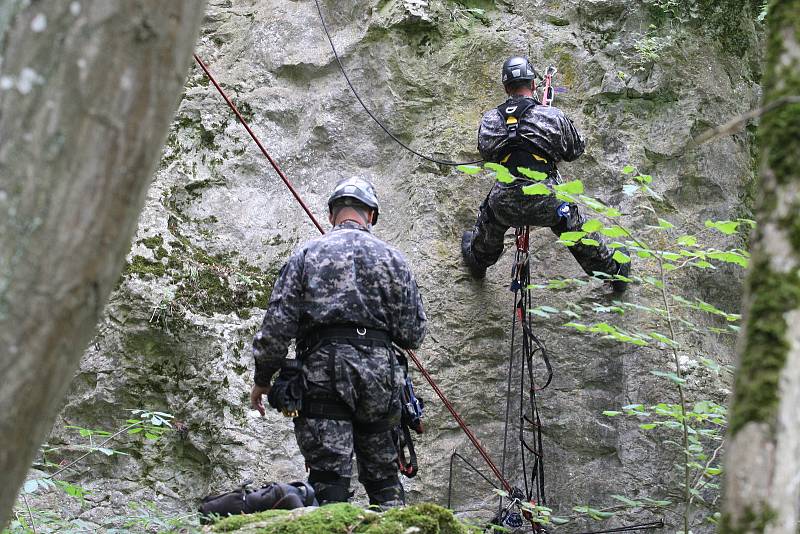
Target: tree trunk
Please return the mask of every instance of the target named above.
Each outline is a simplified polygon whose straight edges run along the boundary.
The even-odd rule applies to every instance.
[[[800,503],[800,103],[782,106],[766,114],[759,125],[761,194],[757,211],[758,227],[753,238],[753,253],[744,308],[746,316],[742,335],[734,398],[731,406],[724,510],[720,532],[797,533]],[[767,62],[764,80],[764,105],[783,97],[800,94],[800,0],[772,0],[769,12]]]
[[[63,397],[109,295],[118,278],[167,129],[177,106],[205,5],[198,0],[50,0],[46,2],[7,0],[0,3],[0,381],[0,527],[5,524],[29,465],[52,424]]]

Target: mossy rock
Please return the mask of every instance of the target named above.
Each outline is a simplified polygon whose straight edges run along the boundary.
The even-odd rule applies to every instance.
[[[410,532],[417,534],[466,534],[479,533],[480,529],[462,523],[456,519],[451,511],[434,504],[419,504],[402,508],[391,509],[383,514],[363,509],[348,503],[340,503],[317,508],[310,508],[291,511],[268,511],[255,514],[228,517],[206,528],[205,532],[228,532],[272,534],[403,534]]]

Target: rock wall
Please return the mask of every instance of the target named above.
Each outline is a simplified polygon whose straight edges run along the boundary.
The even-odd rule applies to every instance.
[[[589,192],[624,211],[637,229],[655,220],[623,195],[621,168],[628,163],[655,177],[654,188],[665,197],[656,215],[694,227],[706,219],[726,219],[748,213],[753,177],[750,131],[694,148],[690,137],[757,105],[759,44],[753,18],[740,5],[696,0],[681,8],[659,1],[322,0],[322,8],[343,61],[365,102],[401,139],[422,152],[453,159],[476,159],[475,132],[481,113],[503,100],[497,72],[507,55],[529,54],[536,65],[559,66],[557,101],[588,139],[587,153],[561,173],[583,181]],[[74,382],[49,444],[70,448],[83,440],[63,425],[117,429],[132,407],[172,412],[183,429],[151,445],[132,435],[116,446],[129,456],[93,456],[67,477],[93,490],[86,505],[71,512],[100,525],[120,504],[151,499],[167,512],[184,513],[194,499],[245,480],[287,480],[306,476],[289,421],[272,411],[263,420],[246,407],[253,366],[248,344],[259,325],[276,271],[293,248],[317,233],[199,69],[194,65],[130,252],[128,265]],[[339,178],[358,173],[374,180],[383,204],[376,234],[403,249],[417,274],[430,320],[430,333],[419,356],[497,460],[501,451],[512,299],[508,287],[512,256],[508,251],[483,282],[472,282],[461,265],[458,242],[492,183],[488,175],[471,176],[414,157],[389,139],[363,112],[340,75],[311,0],[211,0],[198,50],[320,219],[326,220],[325,197]],[[675,493],[678,481],[658,435],[641,432],[635,422],[605,418],[600,412],[631,403],[675,399],[669,384],[648,371],[670,366],[671,355],[661,350],[621,345],[563,328],[563,314],[537,321],[536,329],[551,351],[554,383],[540,395],[549,505],[562,514],[579,504],[610,505],[610,494],[664,498]],[[406,483],[410,501],[446,502],[450,454],[455,450],[478,462],[477,455],[419,374],[413,376],[427,404],[427,433],[418,440],[420,476]],[[563,308],[567,302],[631,330],[653,322],[650,316],[630,311],[619,318],[601,310],[613,299],[599,281],[561,291],[536,291],[536,303]],[[732,338],[694,335],[684,364],[697,397],[724,399],[728,384],[692,363],[701,354],[727,364],[732,360]],[[537,230],[532,236],[533,280],[583,276],[576,263],[547,230]],[[688,274],[679,278],[680,289],[732,311],[738,308],[738,277],[732,270],[719,269],[707,275]],[[492,490],[475,475],[456,468],[453,506],[484,518],[494,507]],[[658,297],[644,286],[634,286],[624,300],[647,307]],[[508,459],[510,477],[519,483],[516,451]],[[709,233],[708,245],[725,244]]]

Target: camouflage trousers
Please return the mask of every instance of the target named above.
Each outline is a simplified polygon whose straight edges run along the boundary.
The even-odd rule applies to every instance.
[[[580,231],[586,220],[576,205],[564,203],[553,195],[525,195],[521,188],[532,183],[528,181],[518,179],[509,184],[497,182],[493,187],[480,207],[470,246],[471,251],[477,264],[481,267],[485,268],[496,263],[502,254],[504,247],[504,237],[509,228],[527,226],[548,227],[558,236],[565,232]],[[595,246],[578,243],[568,248],[585,272],[591,276],[595,271],[611,274],[617,273],[620,265],[612,258],[613,252],[608,246],[605,237],[597,233],[589,233],[586,238],[596,240],[600,245]],[[558,183],[556,178],[546,179],[545,184],[552,185]]]
[[[371,503],[387,507],[404,505],[404,493],[398,477],[397,455],[391,429],[376,433],[368,426],[391,420],[399,421],[400,407],[400,392],[403,382],[403,370],[396,361],[393,351],[382,345],[373,346],[338,342],[334,344],[325,344],[304,358],[304,363],[307,386],[306,398],[333,393],[346,404],[354,415],[353,421],[301,417],[294,419],[294,429],[298,445],[312,474],[309,480],[318,493],[325,493],[329,481],[312,480],[315,471],[338,476],[337,484],[345,483],[349,487],[355,453],[360,481],[365,487]]]

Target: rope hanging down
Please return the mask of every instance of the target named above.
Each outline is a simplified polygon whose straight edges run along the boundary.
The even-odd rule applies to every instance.
[[[418,358],[414,351],[409,349],[405,351],[453,417],[506,491],[512,493],[513,489],[469,427],[457,412]],[[268,153],[260,141],[231,100],[215,79],[198,55],[194,54],[195,59],[209,79],[239,120],[275,170],[322,235],[325,231],[278,165]]]
[[[530,288],[529,237],[529,227],[516,229],[516,250],[510,290],[514,292],[514,306],[511,329],[511,341],[507,380],[506,405],[501,466],[503,475],[506,475],[506,459],[508,452],[508,439],[512,406],[512,385],[516,360],[515,355],[516,341],[520,339],[518,435],[522,473],[524,484],[524,499],[531,504],[547,506],[544,477],[544,457],[540,417],[536,400],[536,393],[549,385],[553,376],[552,368],[544,345],[533,332],[531,315],[527,311],[532,308],[532,300]],[[547,377],[543,385],[538,385],[534,375],[534,357],[538,354],[542,358],[547,370]],[[495,520],[500,523],[508,521],[511,512],[504,506],[502,497],[498,504],[498,514]],[[546,532],[542,526],[531,521],[534,532]],[[530,442],[526,436],[533,434]],[[526,410],[526,396],[529,405]]]
[[[464,162],[456,162],[449,160],[441,160],[423,154],[413,149],[404,143],[385,126],[381,120],[376,117],[363,101],[351,82],[336,49],[332,38],[330,34],[322,12],[319,0],[315,1],[322,27],[329,42],[333,53],[339,68],[347,84],[357,100],[373,121],[393,140],[408,151],[419,157],[431,162],[438,164],[451,166],[466,165],[474,164],[483,162],[483,160],[479,160]]]

